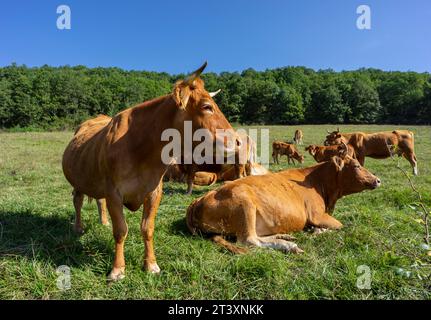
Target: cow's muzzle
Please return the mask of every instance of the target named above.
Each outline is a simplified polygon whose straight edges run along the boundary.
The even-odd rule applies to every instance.
[[[376,178],[373,183],[371,183],[370,187],[372,188],[370,189],[375,189],[379,187],[380,187],[381,183],[381,180],[378,178]]]

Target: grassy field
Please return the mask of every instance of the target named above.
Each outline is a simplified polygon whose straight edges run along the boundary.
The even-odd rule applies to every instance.
[[[296,234],[298,245],[306,252],[301,255],[286,255],[272,250],[256,249],[242,256],[231,255],[206,239],[189,235],[185,223],[185,210],[192,199],[205,193],[209,188],[196,188],[192,197],[184,195],[185,184],[165,183],[164,195],[156,222],[155,245],[158,262],[163,272],[157,277],[141,271],[144,246],[139,231],[141,212],[126,212],[129,229],[125,252],[127,264],[127,277],[122,281],[108,286],[105,280],[113,259],[113,241],[111,229],[98,224],[96,203],[84,204],[83,219],[86,233],[79,238],[72,232],[73,210],[70,186],[62,175],[61,160],[63,151],[72,135],[72,131],[47,133],[0,133],[0,299],[274,299],[431,299],[431,258],[423,247],[423,228],[411,206],[415,201],[415,196],[393,160],[366,160],[366,167],[382,179],[382,188],[350,196],[339,201],[333,215],[345,225],[341,231],[315,235],[304,232]],[[431,127],[396,127],[414,130],[420,175],[412,180],[421,192],[427,205],[431,205]],[[305,137],[305,144],[322,142],[329,126],[302,126]],[[71,289],[64,291],[58,290],[56,268],[64,264],[71,268]],[[360,264],[368,266],[372,273],[371,290],[357,289],[357,268]],[[291,139],[295,128],[291,127],[270,127],[271,139]],[[373,131],[392,130],[396,126],[340,126],[341,131]],[[285,156],[279,166],[271,165],[271,170],[277,171],[288,168]],[[312,165],[315,161],[307,154],[305,166]],[[409,162],[402,160],[400,164],[410,172]]]

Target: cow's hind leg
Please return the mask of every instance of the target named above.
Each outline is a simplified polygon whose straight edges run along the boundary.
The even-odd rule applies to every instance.
[[[115,254],[112,271],[109,273],[108,280],[112,281],[116,281],[124,278],[125,276],[124,243],[126,239],[128,231],[128,227],[123,213],[123,204],[121,199],[119,195],[116,194],[106,198],[106,202],[109,214],[111,218],[112,224],[113,235],[115,240]]]
[[[413,169],[413,173],[414,175],[418,175],[418,172],[417,159],[414,153],[413,152],[409,152],[407,153],[403,153],[403,156],[408,160],[411,165]]]
[[[73,202],[75,210],[75,216],[74,231],[78,234],[82,234],[84,231],[82,226],[81,215],[81,211],[83,203],[84,198],[84,194],[83,194],[76,190],[74,190],[72,194],[73,194]]]
[[[155,220],[158,208],[161,200],[162,194],[162,183],[161,181],[157,188],[146,196],[144,202],[144,210],[143,217],[141,223],[141,232],[144,239],[145,246],[144,269],[150,272],[155,274],[160,273],[160,269],[156,261],[153,244],[153,236],[154,232]]]
[[[107,215],[106,200],[104,199],[96,199],[97,203],[99,215],[99,219],[101,224],[107,226],[109,226],[110,225],[108,220]]]
[[[256,208],[253,206],[248,204],[244,204],[242,209],[243,219],[240,223],[241,232],[237,232],[237,240],[240,242],[249,246],[253,246],[267,248],[271,248],[275,249],[280,250],[286,253],[289,252],[299,253],[303,252],[296,244],[290,241],[285,240],[289,235],[274,235],[265,237],[261,237],[257,236],[256,229]]]

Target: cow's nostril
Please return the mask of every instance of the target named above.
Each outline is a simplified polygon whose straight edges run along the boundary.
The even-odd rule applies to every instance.
[[[238,147],[241,147],[242,143],[241,139],[236,139],[236,143]]]
[[[381,182],[381,181],[382,180],[378,179],[376,180],[379,185]]]

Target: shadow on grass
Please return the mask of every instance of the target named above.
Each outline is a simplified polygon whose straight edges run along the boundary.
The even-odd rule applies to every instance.
[[[24,257],[30,260],[41,260],[58,265],[78,266],[94,263],[94,256],[101,256],[112,257],[112,250],[109,243],[95,239],[91,239],[85,242],[85,248],[79,240],[79,236],[75,234],[72,228],[71,221],[65,217],[53,215],[48,217],[41,216],[28,211],[18,212],[10,212],[0,211],[0,256],[19,256]]]
[[[186,220],[185,218],[181,218],[176,220],[170,225],[169,230],[171,234],[178,235],[186,237],[192,237],[192,235],[189,230],[186,224]]]

